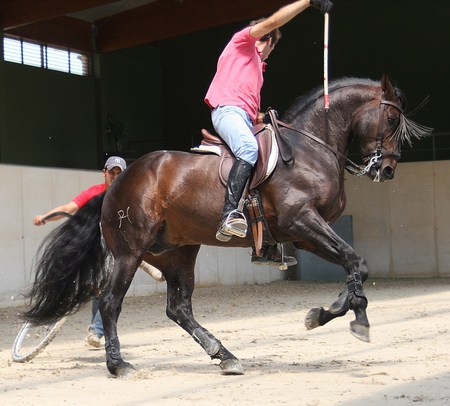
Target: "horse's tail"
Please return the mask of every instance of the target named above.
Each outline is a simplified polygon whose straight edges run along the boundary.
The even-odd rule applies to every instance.
[[[50,233],[42,243],[37,252],[35,260],[35,279],[26,296],[29,301],[29,309],[21,314],[23,318],[33,323],[40,324],[56,321],[62,317],[76,312],[81,306],[99,293],[107,279],[109,269],[106,266],[109,252],[101,241],[100,216],[105,192],[91,199],[76,214]]]

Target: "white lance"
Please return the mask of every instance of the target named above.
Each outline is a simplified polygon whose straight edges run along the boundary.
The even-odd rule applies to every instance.
[[[328,48],[329,26],[329,13],[325,13],[324,16],[324,104],[326,112],[329,108],[329,104],[328,81]]]

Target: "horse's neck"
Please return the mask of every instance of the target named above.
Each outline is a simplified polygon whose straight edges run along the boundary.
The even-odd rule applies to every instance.
[[[344,86],[334,91],[332,100],[330,102],[330,108],[325,111],[323,99],[317,99],[313,105],[300,112],[291,120],[290,124],[298,128],[302,128],[319,138],[338,151],[342,154],[346,154],[351,140],[352,132],[352,124],[355,114],[360,107],[377,97],[376,92],[380,90],[372,85],[361,84],[361,86]]]
[[[342,154],[345,154],[348,148],[350,142],[351,132],[351,116],[341,112],[333,108],[326,112],[322,106],[322,110],[318,115],[310,110],[304,112],[299,115],[289,124],[296,128],[303,129],[320,139],[334,149]]]

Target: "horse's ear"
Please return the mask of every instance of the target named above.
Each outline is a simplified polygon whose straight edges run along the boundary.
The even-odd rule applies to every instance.
[[[395,98],[395,91],[387,75],[383,74],[381,81],[381,86],[386,100],[394,100]]]

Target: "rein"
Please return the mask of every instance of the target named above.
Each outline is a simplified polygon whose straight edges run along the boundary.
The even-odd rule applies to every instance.
[[[296,132],[304,135],[318,143],[329,150],[331,152],[339,159],[341,158],[345,159],[345,168],[350,174],[358,176],[362,176],[368,173],[372,165],[363,168],[359,165],[350,160],[347,156],[336,150],[328,144],[321,139],[315,136],[311,133],[305,130],[300,128],[296,128],[284,122],[277,119],[276,121],[277,125],[281,126]]]

